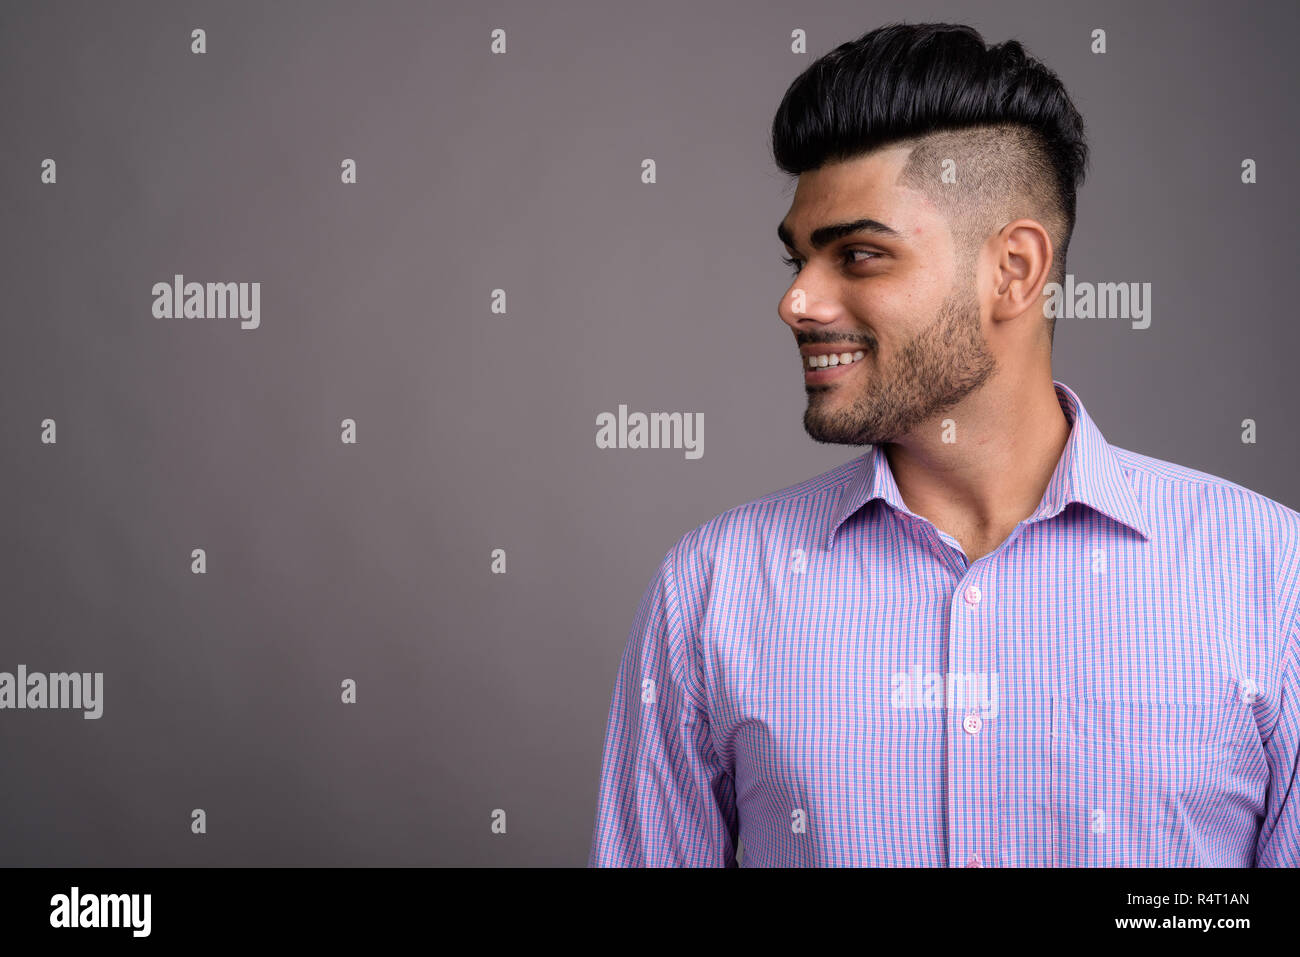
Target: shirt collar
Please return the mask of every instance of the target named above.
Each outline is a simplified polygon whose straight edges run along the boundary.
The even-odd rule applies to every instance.
[[[1087,413],[1077,395],[1063,383],[1053,380],[1059,403],[1071,426],[1071,432],[1039,507],[1027,520],[1031,522],[1054,517],[1072,501],[1087,506],[1135,530],[1144,538],[1149,538],[1149,527],[1139,499],[1114,451]],[[881,444],[860,458],[860,464],[842,490],[827,531],[826,547],[832,547],[837,530],[854,512],[873,499],[880,498],[899,512],[914,515],[904,503]]]

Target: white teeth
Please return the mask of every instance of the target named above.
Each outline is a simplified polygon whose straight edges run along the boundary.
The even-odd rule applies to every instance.
[[[837,366],[843,364],[849,364],[863,358],[866,353],[861,350],[851,353],[832,354],[828,355],[809,356],[807,360],[807,367],[811,369]]]

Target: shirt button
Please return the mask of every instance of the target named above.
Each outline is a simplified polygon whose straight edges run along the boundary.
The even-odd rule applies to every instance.
[[[972,714],[965,717],[963,725],[965,731],[972,735],[978,734],[982,727],[982,720],[978,714]]]
[[[965,866],[968,867],[982,867],[982,861],[977,853],[972,853]]]
[[[966,588],[964,596],[966,601],[971,605],[976,605],[981,599],[981,591],[977,585],[971,584]]]

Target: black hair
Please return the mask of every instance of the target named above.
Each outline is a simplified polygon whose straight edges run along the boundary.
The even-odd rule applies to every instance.
[[[859,156],[883,146],[910,141],[916,145],[903,177],[950,211],[955,230],[967,241],[990,225],[990,206],[1014,216],[1031,209],[1052,235],[1055,257],[1052,278],[1063,282],[1066,251],[1075,221],[1076,193],[1083,180],[1088,157],[1083,121],[1057,75],[1012,39],[990,47],[971,26],[944,23],[892,24],[874,29],[819,58],[790,83],[772,123],[772,150],[777,167],[792,176]],[[936,166],[941,158],[961,155],[965,166],[962,191],[942,188]]]

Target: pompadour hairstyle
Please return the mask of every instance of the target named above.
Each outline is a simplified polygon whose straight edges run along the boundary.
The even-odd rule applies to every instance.
[[[1076,193],[1083,180],[1088,157],[1083,121],[1057,75],[1013,40],[991,46],[970,26],[944,23],[911,24],[897,23],[875,29],[817,59],[792,82],[780,103],[772,124],[772,150],[777,167],[791,176],[862,155],[882,146],[912,145],[900,182],[927,195],[946,215],[968,272],[983,241],[1006,223],[1022,216],[1041,222],[1051,238],[1055,257],[1049,280],[1063,283],[1068,245],[1075,221]],[[944,161],[954,160],[956,183],[943,183]],[[1055,321],[1046,316],[1049,343]]]

